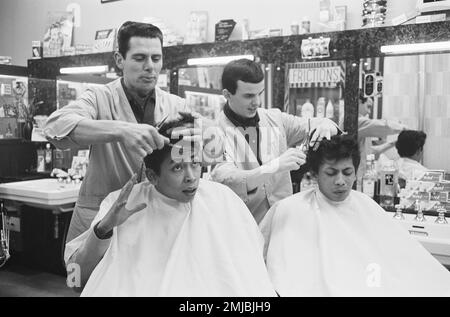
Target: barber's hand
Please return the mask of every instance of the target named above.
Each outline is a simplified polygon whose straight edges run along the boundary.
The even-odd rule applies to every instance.
[[[277,158],[275,162],[279,165],[278,166],[277,172],[296,170],[300,168],[300,166],[304,164],[306,160],[306,156],[304,152],[299,149],[295,148],[289,148],[288,150],[284,152],[281,156]]]
[[[105,234],[110,231],[115,227],[119,226],[125,222],[130,216],[144,209],[147,206],[144,202],[131,209],[128,209],[125,207],[133,187],[136,184],[137,176],[135,173],[132,177],[125,185],[122,189],[116,201],[105,216],[100,222],[97,228],[100,232],[105,233]]]
[[[156,128],[152,126],[147,124],[143,124],[127,123],[124,122],[124,126],[121,130],[120,139],[121,143],[131,150],[136,153],[143,159],[147,154],[151,154],[155,149],[159,149],[163,148],[164,144],[169,143],[169,139],[159,134]]]
[[[180,116],[183,117],[191,114],[194,118],[194,124],[174,129],[171,133],[171,139],[177,139],[181,136],[183,136],[183,141],[188,142],[194,142],[203,152],[203,159],[202,163],[206,165],[211,164],[214,160],[222,157],[224,144],[223,136],[223,132],[216,122],[204,117],[196,112],[179,112]],[[207,160],[205,157],[206,154]]]
[[[336,124],[331,120],[327,118],[323,118],[321,119],[316,119],[313,121],[311,121],[313,124],[316,123],[314,128],[313,129],[313,133],[310,140],[310,147],[313,147],[314,152],[319,147],[320,143],[321,140],[325,138],[329,140],[331,139],[331,136],[336,135],[338,132],[338,128]]]
[[[191,115],[194,117],[194,123],[186,126],[175,128],[171,133],[171,139],[177,139],[183,136],[183,140],[190,142],[202,142],[202,126],[205,120],[201,115],[195,112],[184,112],[180,111],[179,114],[182,118]]]

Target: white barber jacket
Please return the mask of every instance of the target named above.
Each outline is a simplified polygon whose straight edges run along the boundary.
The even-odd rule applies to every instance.
[[[89,165],[81,187],[68,232],[67,241],[71,240],[88,229],[97,212],[102,200],[111,192],[122,188],[134,173],[139,173],[142,161],[137,155],[119,143],[91,144],[90,149]],[[69,135],[81,120],[87,119],[98,120],[111,120],[137,123],[136,119],[119,79],[102,86],[91,87],[77,100],[51,114],[46,124],[44,131],[47,138],[59,148],[78,147],[79,145]],[[186,111],[185,100],[177,96],[168,93],[156,87],[155,92],[155,105],[154,116],[155,122],[159,122],[168,113],[170,119],[175,119],[180,111]]]
[[[248,192],[246,178],[243,173],[244,170],[252,170],[260,166],[255,155],[244,137],[242,128],[236,128],[222,111],[219,116],[219,123],[225,134],[225,162],[218,164],[211,173],[212,179],[228,186],[242,198],[258,223],[262,220],[269,208],[278,201],[293,194],[290,172],[286,171],[277,173],[270,177],[253,192]],[[308,133],[308,120],[281,112],[279,109],[270,109],[258,108],[260,132],[260,158],[263,164],[267,163],[278,157],[288,149],[301,143]]]

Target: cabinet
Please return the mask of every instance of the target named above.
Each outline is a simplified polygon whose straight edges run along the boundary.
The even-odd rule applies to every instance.
[[[56,179],[41,179],[35,180],[0,184],[0,197],[4,202],[10,234],[10,246],[12,257],[28,266],[34,267],[58,274],[65,275],[65,269],[63,259],[66,235],[75,203],[79,192],[80,184],[66,184],[58,183]]]

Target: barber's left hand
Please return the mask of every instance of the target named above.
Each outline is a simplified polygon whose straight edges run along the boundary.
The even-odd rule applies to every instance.
[[[202,126],[205,120],[201,115],[195,112],[180,112],[179,113],[181,117],[185,117],[188,115],[192,115],[194,118],[194,124],[183,127],[175,128],[171,133],[171,139],[177,139],[181,136],[183,136],[183,140],[190,142],[201,142],[202,138]]]
[[[331,120],[327,118],[324,118],[320,119],[315,119],[312,123],[316,123],[314,128],[313,129],[313,133],[310,140],[310,145],[308,146],[313,147],[314,152],[319,147],[320,143],[321,140],[325,138],[329,140],[331,139],[331,136],[336,135],[338,132],[338,126]]]
[[[203,156],[203,164],[211,164],[214,160],[222,157],[223,151],[223,134],[222,130],[217,123],[195,112],[179,112],[180,116],[192,115],[194,118],[194,124],[190,126],[175,128],[171,133],[171,138],[176,139],[183,135],[183,141],[196,143],[202,150],[204,155],[208,157],[207,161]]]

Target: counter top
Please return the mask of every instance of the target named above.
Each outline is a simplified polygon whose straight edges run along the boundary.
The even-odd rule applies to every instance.
[[[0,198],[3,199],[17,201],[40,207],[47,207],[51,208],[75,203],[77,199],[79,190],[81,184],[70,184],[60,183],[55,179],[38,179],[36,180],[24,181],[0,184]]]
[[[426,221],[424,222],[419,222],[415,220],[415,214],[403,213],[404,219],[400,220],[393,218],[394,212],[387,212],[388,217],[391,217],[395,222],[408,231],[408,233],[416,239],[439,261],[445,266],[450,267],[450,219],[447,218],[448,224],[439,224],[435,222],[438,217],[430,215],[425,215]]]

